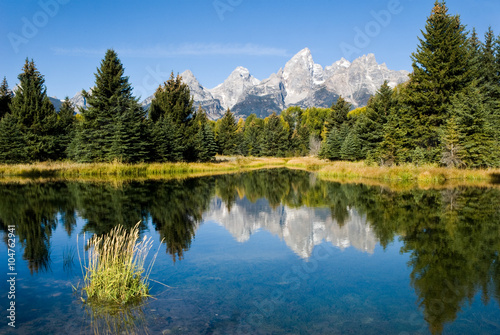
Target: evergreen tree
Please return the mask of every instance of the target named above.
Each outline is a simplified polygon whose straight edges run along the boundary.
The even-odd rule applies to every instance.
[[[415,147],[411,155],[412,163],[417,166],[420,166],[426,162],[426,153],[425,149],[419,146],[417,147]]]
[[[412,118],[417,121],[414,129],[408,128],[408,125],[404,125],[412,136],[412,147],[407,149],[411,150],[418,146],[425,148],[429,153],[429,160],[437,161],[441,149],[439,129],[445,122],[449,114],[450,99],[471,83],[470,54],[469,43],[465,31],[465,27],[461,24],[459,16],[453,16],[449,14],[445,2],[436,1],[423,33],[423,38],[419,38],[420,44],[416,52],[412,54],[413,66],[413,72],[410,76],[408,89],[409,93],[406,103],[409,108],[405,111],[410,113]]]
[[[206,123],[201,125],[196,135],[196,147],[198,159],[199,161],[204,162],[213,160],[217,152],[217,147],[212,129],[208,123]]]
[[[343,160],[355,161],[360,159],[361,153],[361,144],[357,134],[353,129],[348,134],[341,146],[340,155]]]
[[[255,114],[251,114],[251,115],[247,117],[245,124],[243,136],[243,146],[244,148],[242,154],[250,156],[258,156],[262,155],[263,140],[264,126],[264,120],[257,118]]]
[[[216,155],[218,150],[217,145],[215,139],[215,135],[213,130],[211,126],[207,123],[204,127],[204,145],[205,149],[203,158],[201,159],[212,160]]]
[[[193,117],[193,100],[188,85],[182,82],[182,77],[178,75],[175,78],[173,72],[172,72],[169,80],[159,87],[156,91],[149,110],[149,116],[152,121],[155,122],[162,116],[166,114],[170,114],[173,122],[177,125],[182,126],[189,125]]]
[[[497,77],[496,85],[500,90],[500,33],[495,42],[495,48],[494,46],[495,52],[495,67],[494,72],[496,73]]]
[[[11,107],[12,113],[19,123],[26,147],[28,161],[43,161],[57,159],[57,146],[56,142],[57,120],[56,112],[46,93],[46,88],[44,84],[44,78],[37,69],[33,61],[26,60],[23,71],[18,77],[20,82],[11,103]]]
[[[69,97],[66,97],[58,113],[57,126],[57,158],[62,159],[68,157],[69,146],[75,135],[76,120],[74,108],[73,104],[70,102]]]
[[[320,150],[319,157],[324,158],[330,160],[340,160],[342,154],[340,154],[343,141],[342,137],[339,130],[337,128],[333,128],[328,134],[327,138],[323,143]]]
[[[107,161],[120,160],[124,162],[135,162],[145,159],[148,146],[146,128],[144,124],[144,113],[137,100],[132,94],[132,88],[126,76],[124,76],[124,68],[115,51],[110,49],[106,52],[105,56],[95,74],[95,85],[90,92],[82,91],[82,94],[87,101],[88,109],[81,108],[82,121],[78,126],[75,138],[73,157],[81,161]]]
[[[195,147],[195,136],[198,130],[197,126],[193,126],[194,113],[193,112],[193,100],[188,85],[183,82],[181,76],[177,75],[175,78],[172,72],[170,78],[162,85],[160,85],[155,94],[148,112],[150,120],[155,124],[165,115],[169,115],[168,118],[172,123],[181,139],[182,145],[182,159],[188,161],[193,161],[197,160],[197,155]]]
[[[171,114],[166,114],[161,116],[153,125],[153,129],[152,134],[153,134],[154,160],[158,162],[172,162],[181,161],[183,158],[184,147],[183,146],[183,137],[173,121]]]
[[[0,163],[21,163],[27,161],[27,155],[25,143],[25,139],[22,133],[20,124],[19,124],[17,119],[10,113],[5,115],[0,121]]]
[[[342,146],[348,135],[350,131],[350,129],[347,123],[343,123],[339,129],[335,127],[329,132],[326,140],[322,142],[319,157],[324,158],[331,160],[341,160],[341,150]]]
[[[233,113],[228,109],[224,115],[220,120],[217,135],[217,142],[218,146],[219,154],[226,155],[231,155],[235,154],[236,146],[236,136],[237,126],[235,118]]]
[[[475,28],[473,28],[471,35],[471,36],[468,40],[470,52],[470,57],[469,66],[472,72],[479,74],[482,71],[480,67],[481,57],[481,52],[482,44],[478,37],[477,33]]]
[[[234,138],[235,144],[235,154],[240,155],[244,155],[245,150],[244,135],[245,125],[245,121],[242,117],[238,121],[236,128],[235,139]]]
[[[266,118],[265,122],[263,138],[263,149],[262,154],[265,156],[272,156],[285,157],[288,147],[288,132],[284,125],[284,121],[275,113]]]
[[[484,101],[478,88],[472,86],[452,99],[452,115],[456,115],[458,124],[459,138],[460,138],[459,145],[463,148],[458,153],[462,160],[465,166],[474,168],[483,167],[491,167],[499,165],[499,155],[497,143],[495,140],[494,130],[490,124],[487,111],[483,102]]]
[[[200,106],[195,116],[194,121],[194,125],[197,129],[195,137],[195,149],[198,161],[211,161],[215,156],[217,152],[217,148],[215,140],[214,134],[211,127],[208,122],[206,114]]]
[[[495,36],[490,26],[485,35],[485,41],[481,46],[480,52],[478,54],[479,62],[478,67],[479,87],[485,100],[485,106],[489,112],[494,112],[494,109],[499,108],[498,104],[500,100],[500,86],[499,88],[500,78],[496,70],[495,47]]]
[[[495,136],[498,146],[500,146],[500,37],[496,40],[493,32],[490,26],[485,35],[485,41],[482,46],[479,58],[478,75],[479,73],[479,87],[485,99],[484,102],[488,115],[489,121],[495,132]]]
[[[460,144],[461,136],[456,116],[452,115],[447,122],[445,130],[444,129],[442,144],[443,142],[443,147],[441,163],[450,168],[457,167],[461,167],[463,163],[461,156],[463,149]]]
[[[108,156],[108,161],[117,160],[123,162],[137,162],[146,160],[149,155],[150,151],[147,134],[149,129],[146,126],[146,113],[135,99],[129,99],[120,97],[117,104],[114,108],[113,114],[114,124],[114,130],[111,145]]]
[[[344,123],[349,122],[348,117],[348,113],[353,106],[345,100],[341,95],[336,102],[337,103],[332,104],[331,108],[331,112],[326,119],[324,125],[322,134],[322,138],[325,139],[328,133],[331,129],[335,127],[339,129]]]
[[[395,101],[395,106],[390,110],[387,122],[383,128],[383,139],[380,143],[374,157],[379,164],[390,166],[394,164],[398,164],[412,161],[411,156],[415,147],[412,132],[417,121],[413,118],[408,106],[403,103],[407,95],[405,86],[401,86],[396,94]]]
[[[362,113],[357,119],[354,127],[361,143],[361,158],[365,158],[369,156],[373,158],[380,144],[384,138],[384,127],[387,122],[389,114],[395,103],[392,97],[393,91],[386,80],[376,94],[369,101],[365,113]]]
[[[299,125],[299,127],[295,129],[290,140],[291,146],[293,149],[293,154],[299,156],[304,156],[308,155],[310,148],[309,149],[310,140],[310,136],[309,129],[304,125]]]
[[[5,115],[10,112],[10,106],[9,106],[11,102],[13,94],[11,90],[8,88],[8,84],[6,78],[7,77],[4,77],[2,82],[0,85],[0,120]]]

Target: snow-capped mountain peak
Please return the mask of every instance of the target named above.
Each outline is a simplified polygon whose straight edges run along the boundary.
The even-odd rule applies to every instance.
[[[202,86],[191,71],[187,70],[181,74],[183,80],[189,87],[194,100],[194,107],[201,105],[211,119],[216,119],[222,116],[227,108],[240,117],[245,117],[255,112],[259,117],[265,117],[274,112],[278,113],[282,110],[291,106],[310,107],[330,107],[341,95],[355,107],[362,106],[366,104],[370,96],[376,93],[386,79],[391,87],[408,80],[408,71],[395,71],[388,69],[385,63],[378,64],[374,54],[365,55],[351,62],[343,58],[324,68],[319,64],[314,63],[310,48],[304,48],[297,53],[287,62],[283,68],[261,81],[251,75],[247,68],[240,66],[234,69],[223,83],[211,89]],[[71,101],[76,105],[81,107],[85,101],[79,92]],[[143,100],[143,105],[146,109],[153,97]]]
[[[319,83],[324,81],[323,76],[323,70],[321,66],[315,66],[311,52],[307,47],[297,53],[291,60],[287,62],[283,70],[283,74],[282,76],[284,85],[287,93],[285,99],[285,105],[291,105],[299,103],[306,99],[316,82]]]
[[[258,85],[260,81],[251,75],[248,69],[240,66],[235,69],[227,78],[223,83],[210,90],[209,91],[215,99],[219,100],[221,105],[224,109],[231,108],[240,100],[251,87]]]

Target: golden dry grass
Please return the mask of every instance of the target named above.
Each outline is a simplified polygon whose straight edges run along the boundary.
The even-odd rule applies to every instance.
[[[421,186],[432,185],[440,185],[446,183],[484,184],[490,183],[500,178],[500,169],[451,169],[432,165],[416,166],[411,164],[389,167],[370,166],[362,162],[348,162],[342,161],[332,162],[312,157],[277,158],[265,157],[217,156],[216,161],[207,163],[149,163],[127,164],[117,162],[109,163],[95,163],[51,162],[27,164],[7,165],[0,165],[0,175],[5,181],[15,177],[59,178],[85,180],[96,180],[118,179],[122,180],[139,179],[165,179],[212,175],[246,171],[255,169],[284,167],[317,172],[321,178],[330,179],[358,181],[365,180],[377,180],[388,184],[401,183],[416,183]]]
[[[352,179],[374,179],[397,182],[416,181],[423,183],[442,183],[446,181],[459,180],[474,182],[475,181],[492,181],[496,175],[500,175],[500,169],[458,169],[439,167],[435,165],[429,165],[417,166],[410,164],[389,167],[369,166],[362,162],[349,162],[341,161],[331,162],[313,157],[304,157],[302,158],[294,158],[288,161],[287,166],[296,167],[317,171],[320,176],[337,178]]]
[[[284,166],[285,159],[273,158],[257,158],[235,157],[218,157],[217,162],[199,163],[146,163],[128,164],[116,162],[108,163],[86,163],[64,162],[47,162],[9,165],[5,164],[0,165],[0,176],[5,177],[17,176],[24,177],[50,177],[55,176],[59,177],[110,176],[135,177],[144,176],[167,175],[179,175],[196,173],[226,171],[236,171],[244,169],[248,169],[277,166]]]

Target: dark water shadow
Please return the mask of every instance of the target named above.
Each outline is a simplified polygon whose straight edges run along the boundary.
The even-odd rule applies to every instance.
[[[496,184],[500,184],[500,173],[493,173],[489,176],[491,176],[491,183]]]

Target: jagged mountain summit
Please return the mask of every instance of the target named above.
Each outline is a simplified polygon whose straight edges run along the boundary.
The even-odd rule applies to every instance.
[[[299,52],[288,61],[282,69],[261,81],[251,75],[249,70],[241,66],[236,68],[223,83],[211,89],[204,88],[191,71],[187,70],[181,74],[184,82],[189,86],[194,102],[195,109],[201,106],[210,118],[215,120],[221,117],[228,108],[238,117],[245,117],[253,113],[260,117],[265,117],[274,112],[278,112],[291,106],[299,106],[303,108],[314,107],[330,107],[341,95],[355,107],[366,105],[370,96],[376,93],[385,80],[393,87],[408,80],[408,71],[396,71],[388,69],[385,63],[379,64],[373,54],[365,55],[351,62],[343,58],[324,68],[320,65],[315,63],[310,50],[306,48]],[[84,107],[84,100],[79,91],[71,100],[77,107]],[[150,96],[142,102],[144,108],[148,108],[154,96]]]
[[[245,117],[253,113],[261,117],[267,116],[273,112],[278,112],[291,106],[310,107],[330,107],[341,95],[355,107],[365,106],[371,95],[375,94],[386,79],[391,87],[393,87],[408,80],[408,71],[392,71],[384,64],[378,64],[373,54],[365,55],[351,62],[343,58],[324,68],[314,62],[310,49],[306,48],[300,51],[287,62],[283,68],[266,79],[260,81],[251,75],[247,68],[241,67],[236,68],[223,83],[211,89],[205,89],[189,70],[181,75],[192,91],[195,105],[200,105],[206,110],[209,117],[213,119],[219,118],[228,108],[239,117]],[[150,103],[148,99],[145,104]]]
[[[207,112],[208,116],[213,119],[219,118],[228,108],[239,117],[245,117],[253,113],[261,117],[267,116],[274,112],[278,112],[291,106],[310,107],[330,107],[341,95],[355,107],[366,105],[370,96],[376,93],[385,80],[393,87],[408,80],[408,71],[395,71],[388,69],[385,63],[378,64],[373,54],[365,55],[351,62],[343,58],[324,68],[314,62],[310,49],[306,48],[299,52],[288,61],[283,68],[266,79],[260,81],[251,75],[248,69],[241,67],[236,68],[223,83],[211,89],[205,89],[189,70],[181,75],[190,88],[194,98],[195,106],[201,105]],[[144,101],[143,105],[147,106],[151,102],[152,96]]]
[[[236,104],[239,100],[242,97],[253,87],[259,84],[261,82],[250,74],[249,70],[243,67],[237,67],[229,76],[223,83],[210,90],[209,90],[213,97],[215,99],[219,100],[223,108],[230,108]]]

